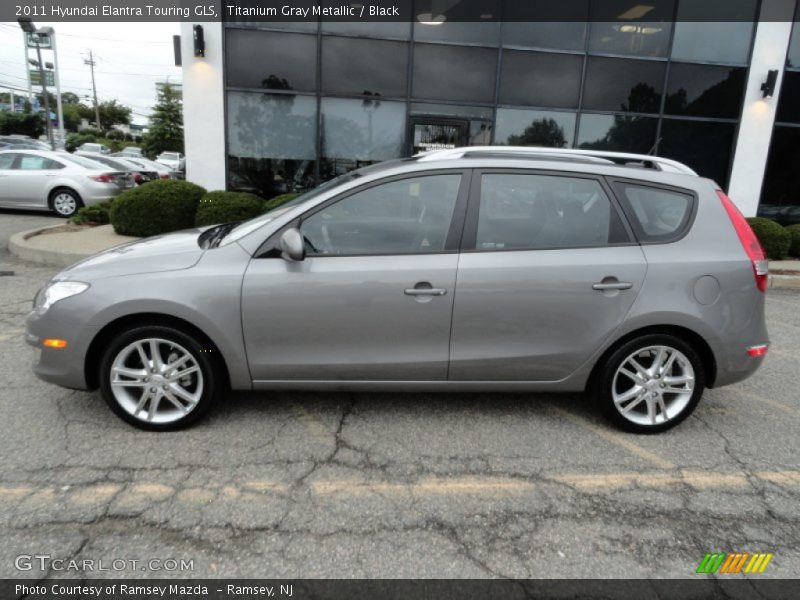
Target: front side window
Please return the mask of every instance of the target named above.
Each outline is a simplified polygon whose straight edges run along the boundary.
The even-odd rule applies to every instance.
[[[458,195],[461,178],[461,174],[444,174],[410,178],[377,185],[355,193],[320,210],[302,222],[302,232],[306,240],[308,255],[360,255],[437,253],[444,251]]]
[[[685,229],[691,214],[693,199],[691,195],[674,191],[618,182],[616,188],[629,213],[631,222],[640,240],[646,242],[664,242],[669,241],[680,235]]]
[[[615,208],[597,180],[535,174],[483,174],[481,181],[481,191],[476,243],[476,250],[517,250],[594,247],[627,242],[627,236]]]

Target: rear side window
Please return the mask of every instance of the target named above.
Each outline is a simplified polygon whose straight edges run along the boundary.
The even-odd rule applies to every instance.
[[[687,227],[692,211],[694,198],[692,194],[622,182],[615,182],[616,188],[637,235],[642,242],[667,242],[675,240],[683,235]]]
[[[62,168],[62,165],[48,158],[35,155],[21,155],[16,167],[18,170],[45,170]]]
[[[484,251],[596,247],[629,241],[616,210],[599,182],[591,179],[533,174],[503,174],[482,174],[476,242],[476,249]]]

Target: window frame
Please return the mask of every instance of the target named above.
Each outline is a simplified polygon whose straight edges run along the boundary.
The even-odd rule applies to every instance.
[[[638,245],[626,215],[622,210],[618,199],[604,176],[578,172],[529,168],[477,168],[473,171],[469,202],[461,247],[461,253],[533,252],[572,250],[583,250],[595,248],[607,248],[631,246]],[[588,246],[556,246],[548,248],[493,248],[489,249],[477,248],[477,238],[483,175],[496,175],[494,174],[525,175],[536,175],[596,181],[604,191],[624,230],[627,240],[622,242],[610,243]]]
[[[418,179],[423,177],[441,175],[460,175],[461,179],[451,220],[443,250],[436,252],[379,252],[368,254],[350,254],[310,255],[306,259],[345,258],[366,258],[382,256],[430,256],[450,254],[458,254],[463,234],[472,179],[472,170],[468,168],[450,168],[409,172],[381,178],[348,190],[333,197],[309,209],[280,228],[267,238],[254,254],[254,258],[282,258],[279,243],[280,237],[286,230],[294,228],[301,229],[303,221],[334,204],[354,195],[378,186],[408,179]]]
[[[609,177],[608,181],[616,196],[618,203],[622,210],[637,243],[642,246],[649,245],[662,245],[674,243],[684,238],[692,228],[698,209],[698,195],[696,191],[690,189],[659,183],[619,177]],[[630,185],[653,190],[660,190],[684,195],[690,197],[690,205],[686,215],[674,233],[669,236],[654,240],[643,230],[622,186]]]

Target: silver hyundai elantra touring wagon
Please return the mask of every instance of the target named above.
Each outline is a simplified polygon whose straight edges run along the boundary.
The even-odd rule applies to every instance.
[[[562,392],[591,391],[606,416],[620,427],[634,432],[658,432],[678,424],[694,410],[705,388],[733,384],[755,373],[769,347],[764,315],[767,266],[764,252],[743,216],[718,186],[681,163],[657,157],[604,152],[504,147],[466,147],[432,152],[351,171],[254,220],[177,232],[113,248],[63,270],[38,293],[27,321],[27,342],[39,350],[33,371],[43,380],[76,389],[99,389],[112,410],[127,422],[149,430],[176,429],[196,420],[228,390],[378,390]]]

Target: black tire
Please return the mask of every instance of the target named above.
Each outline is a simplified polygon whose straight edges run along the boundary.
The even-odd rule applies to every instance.
[[[77,211],[84,206],[83,202],[80,196],[76,191],[69,188],[56,188],[51,192],[48,200],[49,208],[53,211],[55,215],[64,218],[68,218],[74,216]],[[71,203],[62,204],[62,199],[67,197],[71,198]],[[62,206],[68,206],[70,210],[65,210]]]
[[[221,368],[216,361],[216,352],[210,352],[209,347],[196,337],[173,327],[162,325],[145,325],[133,328],[115,336],[102,355],[98,377],[100,390],[106,402],[115,414],[130,424],[138,428],[151,431],[165,431],[182,429],[200,419],[224,391],[224,379]],[[149,339],[163,340],[159,346],[163,361],[170,362],[169,355],[163,360],[164,350],[169,351],[170,343],[191,355],[191,360],[199,369],[201,379],[194,375],[200,383],[199,401],[185,414],[169,422],[152,422],[133,415],[129,401],[127,410],[115,395],[111,382],[113,364],[120,354],[136,342]],[[160,407],[161,401],[174,412],[174,409],[162,395],[156,404],[156,412]],[[149,387],[155,383],[144,387],[151,391],[156,389]],[[136,393],[136,388],[132,388],[131,397]],[[149,400],[146,406],[150,406]]]
[[[594,382],[593,391],[594,398],[603,414],[619,428],[633,433],[658,433],[674,427],[683,421],[694,411],[705,389],[705,370],[701,358],[691,345],[679,337],[669,334],[649,334],[628,341],[615,350],[605,359]],[[655,349],[644,353],[645,349],[660,346],[671,348],[680,352],[692,367],[694,379],[691,395],[686,403],[686,395],[668,393],[664,397],[666,405],[671,401],[680,408],[675,416],[670,416],[668,410],[666,420],[654,424],[635,422],[631,419],[650,420],[646,407],[648,403],[646,398],[629,410],[629,416],[624,416],[614,401],[615,375],[624,362],[638,351],[644,352],[635,359],[643,366],[647,366],[648,355],[655,361]],[[623,375],[616,382],[617,390],[626,388],[626,383],[630,384],[632,389],[638,385],[645,391],[647,385],[657,385],[651,380],[641,386]],[[671,369],[680,369],[680,359],[676,359],[676,365]],[[654,418],[658,418],[661,413],[658,407]],[[639,398],[630,399],[632,403]],[[659,393],[657,387],[653,393]],[[639,416],[642,411],[645,415]],[[625,408],[631,405],[625,404]]]

